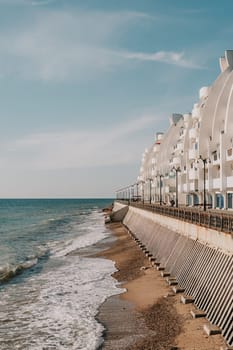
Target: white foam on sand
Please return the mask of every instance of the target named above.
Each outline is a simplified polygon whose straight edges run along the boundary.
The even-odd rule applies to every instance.
[[[99,258],[86,258],[75,255],[66,255],[70,252],[78,248],[87,246],[97,242],[109,234],[103,224],[103,216],[99,213],[94,213],[91,222],[86,223],[82,228],[86,233],[78,236],[71,243],[64,242],[63,247],[54,245],[54,254],[51,258],[50,263],[41,273],[28,278],[26,282],[22,284],[9,286],[6,292],[1,294],[0,307],[0,349],[8,350],[12,349],[45,350],[61,350],[70,349],[96,350],[102,341],[103,326],[95,320],[99,307],[109,296],[121,293],[124,289],[118,288],[117,283],[110,275],[116,270],[113,261]]]

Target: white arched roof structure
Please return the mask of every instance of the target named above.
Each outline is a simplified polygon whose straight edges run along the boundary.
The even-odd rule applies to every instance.
[[[233,136],[233,51],[231,50],[225,52],[225,59],[222,60],[225,69],[219,76],[209,90],[208,98],[203,102],[203,106],[200,112],[201,120],[200,129],[199,148],[200,154],[207,158],[207,145],[209,142],[209,151],[211,152],[215,151],[217,146],[220,142],[220,136],[221,132],[226,134],[225,138],[230,140]]]

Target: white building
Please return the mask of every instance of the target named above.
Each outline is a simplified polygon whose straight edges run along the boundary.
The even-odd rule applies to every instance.
[[[145,201],[169,203],[173,200],[179,199],[179,205],[203,205],[205,191],[207,207],[233,209],[233,50],[228,50],[220,60],[221,73],[212,86],[200,88],[199,101],[194,105],[191,114],[173,114],[170,120],[170,128],[164,133],[158,133],[152,146],[143,153],[141,168],[137,181],[139,194]]]

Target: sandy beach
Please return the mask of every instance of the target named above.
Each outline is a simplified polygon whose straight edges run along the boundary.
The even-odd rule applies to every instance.
[[[225,343],[221,335],[216,335],[209,337],[203,332],[203,325],[208,322],[205,318],[193,319],[190,312],[195,306],[188,304],[185,305],[181,303],[179,294],[174,294],[160,273],[153,267],[132,238],[125,227],[119,223],[112,223],[108,225],[117,239],[110,248],[98,253],[98,255],[115,261],[118,271],[114,273],[113,277],[117,279],[126,291],[120,295],[109,298],[101,307],[97,319],[106,327],[105,340],[101,349],[106,350],[173,350],[177,349],[182,350],[219,350],[221,346],[225,347]]]

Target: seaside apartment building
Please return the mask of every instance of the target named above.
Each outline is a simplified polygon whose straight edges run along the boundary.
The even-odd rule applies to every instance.
[[[170,119],[170,126],[166,132],[156,134],[155,140],[151,147],[145,150],[142,156],[142,161],[137,182],[133,187],[133,193],[135,194],[134,186],[137,185],[137,197],[146,202],[165,204],[175,203],[180,205],[199,206],[205,203],[208,208],[233,209],[233,50],[227,50],[224,57],[220,57],[220,74],[212,86],[201,88],[199,92],[199,101],[195,103],[190,114],[173,114]]]

